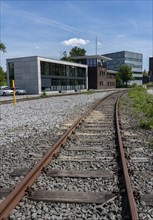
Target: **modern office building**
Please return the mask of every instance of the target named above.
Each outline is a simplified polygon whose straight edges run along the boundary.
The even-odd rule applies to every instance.
[[[115,70],[113,71],[118,71],[121,65],[127,65],[131,67],[132,68],[134,80],[130,81],[130,85],[134,84],[132,83],[137,83],[137,85],[142,85],[142,71],[143,59],[143,55],[141,53],[137,53],[128,51],[122,51],[118,52],[111,53],[105,54],[103,54],[103,55],[112,59],[107,62],[108,69]]]
[[[153,82],[153,57],[150,57],[149,60],[149,81],[152,82]]]
[[[86,55],[88,56],[83,56],[73,57],[72,59],[78,63],[88,65],[88,88],[91,89],[106,89],[115,88],[116,86],[116,78],[115,80],[116,73],[115,71],[107,70],[107,61],[112,59],[99,55]]]
[[[68,62],[59,60],[37,56],[30,56],[32,57],[27,57],[7,59],[7,70],[8,84],[11,85],[14,78],[15,82],[15,86],[25,89],[29,94],[40,94],[44,91],[57,91],[57,92],[73,90],[88,90],[88,69],[87,65],[80,64],[72,62]]]

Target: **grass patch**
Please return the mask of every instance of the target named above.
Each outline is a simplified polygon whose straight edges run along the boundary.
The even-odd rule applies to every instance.
[[[88,91],[84,91],[80,93],[82,94],[86,94],[89,95],[95,93],[97,91],[89,90]]]
[[[150,82],[145,85],[149,86],[153,86],[153,82]]]
[[[145,129],[153,129],[153,95],[149,94],[148,94],[146,89],[142,87],[138,87],[131,89],[128,94],[131,99],[132,97],[134,110],[139,116],[140,114],[140,121],[139,126]]]
[[[44,90],[40,97],[42,98],[46,98],[47,96],[46,92]]]

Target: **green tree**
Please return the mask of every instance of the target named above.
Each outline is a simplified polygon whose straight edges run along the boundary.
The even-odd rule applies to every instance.
[[[84,48],[74,47],[69,51],[69,56],[65,50],[62,55],[61,60],[69,61],[73,61],[73,57],[78,56],[85,56],[86,54],[86,50]]]
[[[0,43],[0,51],[5,52],[6,52],[6,47],[1,41]]]
[[[0,65],[0,86],[8,84],[7,83],[7,78],[6,71],[5,73],[3,69]],[[0,53],[2,50],[3,53],[6,52],[6,47],[1,41],[0,44]]]
[[[69,53],[70,55],[70,57],[81,56],[85,56],[86,54],[86,50],[84,48],[74,47],[73,47]]]
[[[64,51],[62,55],[61,60],[68,61],[70,61],[70,57],[68,56],[66,51]]]
[[[0,86],[5,85],[7,85],[7,78],[6,71],[5,73],[3,69],[0,65]]]
[[[122,82],[120,78],[118,72],[116,75],[116,87],[118,88],[122,87]]]
[[[127,88],[127,85],[129,81],[134,79],[133,75],[132,68],[126,65],[121,65],[123,66],[120,66],[119,70],[117,76],[118,74],[118,77],[121,81],[123,86],[124,84]]]
[[[144,69],[143,73],[142,71],[143,76],[148,76],[148,72]]]

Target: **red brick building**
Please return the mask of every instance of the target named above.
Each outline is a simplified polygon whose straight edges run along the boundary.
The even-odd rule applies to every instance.
[[[107,61],[112,59],[99,55],[89,55],[87,56],[83,56],[73,57],[73,60],[78,63],[88,65],[88,89],[106,89],[115,88],[116,86],[116,81],[115,77],[116,73],[115,71],[107,70]]]

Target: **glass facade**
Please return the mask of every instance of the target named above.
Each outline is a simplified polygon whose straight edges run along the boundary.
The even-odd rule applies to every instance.
[[[86,64],[90,67],[93,66],[97,66],[97,59],[95,58],[89,58],[86,60]]]
[[[98,58],[94,58],[80,59],[79,61],[79,57],[77,61],[79,63],[88,65],[88,67],[93,67],[100,66],[107,67],[106,62],[105,60]]]
[[[153,74],[153,57],[150,57],[149,60],[149,72],[150,70]]]
[[[48,91],[52,91],[71,90],[86,89],[86,68],[82,67],[79,67],[71,65],[67,65],[56,63],[41,61],[40,62],[41,74],[42,88],[42,92],[43,90]]]
[[[141,53],[137,53],[128,51],[119,51],[121,52],[117,52],[106,54],[103,55],[110,58],[113,60],[108,61],[107,65],[110,70],[118,71],[120,67],[120,66],[125,65],[130,66],[132,69],[133,75],[135,79],[136,80],[138,81],[139,79],[139,83],[142,84],[142,75],[143,55]],[[140,76],[137,76],[137,74],[141,74],[141,78]]]
[[[142,74],[142,65],[143,55],[139,53],[132,52],[126,51],[120,51],[122,52],[118,52],[107,54],[104,55],[106,56],[112,59],[113,60],[108,61],[107,66],[108,64],[108,69],[109,69],[113,70],[118,71],[121,65],[127,65],[135,69],[135,72],[139,72],[139,73],[141,72]]]

